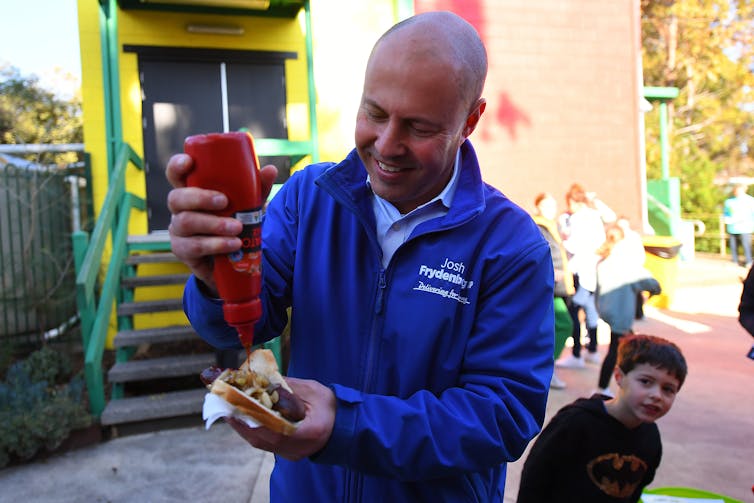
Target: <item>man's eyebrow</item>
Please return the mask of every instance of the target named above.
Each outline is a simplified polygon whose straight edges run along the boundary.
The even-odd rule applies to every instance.
[[[362,100],[362,104],[371,106],[377,108],[381,109],[381,108],[377,103],[376,101],[365,96]]]

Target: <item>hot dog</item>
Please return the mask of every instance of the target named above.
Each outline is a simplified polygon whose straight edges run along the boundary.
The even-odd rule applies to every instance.
[[[276,360],[270,350],[258,349],[253,351],[238,369],[220,369],[214,366],[204,370],[200,377],[211,392],[223,398],[237,409],[270,430],[287,435],[292,434],[296,429],[298,422],[305,417],[305,406],[303,401],[295,395],[279,372]]]

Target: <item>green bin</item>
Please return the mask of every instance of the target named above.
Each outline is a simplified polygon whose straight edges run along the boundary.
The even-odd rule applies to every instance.
[[[645,490],[641,496],[652,495],[660,495],[684,498],[688,498],[691,500],[697,499],[707,501],[713,501],[720,500],[726,503],[744,503],[740,501],[724,495],[710,492],[693,488],[683,487],[663,487],[650,490]],[[640,503],[645,503],[645,498],[640,499]]]
[[[669,308],[673,300],[677,284],[679,253],[681,246],[681,242],[672,236],[644,236],[643,241],[645,252],[645,266],[659,283],[662,289],[662,293],[648,299],[647,304],[662,308]]]

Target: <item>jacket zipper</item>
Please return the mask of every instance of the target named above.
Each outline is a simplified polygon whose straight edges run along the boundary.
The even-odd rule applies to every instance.
[[[373,362],[374,342],[377,338],[376,333],[377,318],[382,314],[384,303],[384,298],[386,286],[385,270],[381,268],[378,279],[378,286],[377,295],[375,301],[375,320],[373,324],[370,336],[369,353],[367,356],[367,368],[365,374],[364,381],[365,389],[369,390],[371,386],[372,375],[374,367]],[[346,486],[347,496],[347,501],[361,501],[362,497],[361,490],[363,478],[362,474],[348,470],[348,478]]]
[[[377,296],[375,304],[375,314],[378,315],[382,314],[384,298],[385,286],[386,288],[385,270],[381,269],[379,274],[378,283],[378,287]]]
[[[377,295],[375,301],[375,311],[369,340],[367,360],[367,364],[364,381],[365,391],[372,392],[372,379],[374,368],[374,356],[375,341],[379,340],[378,331],[379,320],[383,312],[384,306],[384,298],[386,286],[385,270],[381,268],[379,274]]]

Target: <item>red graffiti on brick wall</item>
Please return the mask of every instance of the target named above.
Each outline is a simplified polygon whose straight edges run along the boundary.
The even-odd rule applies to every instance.
[[[415,12],[418,13],[442,10],[449,11],[457,14],[469,22],[477,31],[486,45],[486,39],[485,20],[483,12],[483,8],[484,0],[415,0]]]
[[[499,102],[496,117],[497,121],[507,132],[510,138],[515,139],[518,125],[521,124],[527,126],[531,126],[531,121],[527,113],[516,105],[510,98],[507,92],[502,92],[498,99]]]
[[[469,22],[477,31],[486,47],[490,47],[488,39],[486,18],[484,10],[485,0],[415,0],[415,11],[418,13],[431,11],[444,10],[454,12]],[[487,115],[494,115],[495,120],[507,133],[511,139],[516,139],[519,126],[531,126],[530,116],[512,100],[507,92],[502,92],[498,97],[496,102],[488,102]],[[492,141],[491,134],[489,129],[481,128],[482,141]],[[487,54],[490,60],[494,60],[494,55]]]

